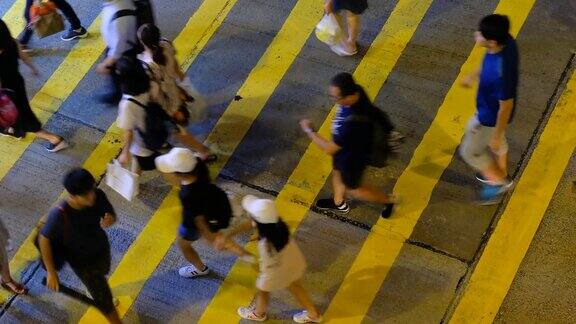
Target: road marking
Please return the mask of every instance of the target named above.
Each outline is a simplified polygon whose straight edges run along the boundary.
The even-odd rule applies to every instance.
[[[12,37],[16,37],[22,31],[25,26],[24,16],[23,18],[26,0],[15,0],[11,7],[6,11],[2,18],[2,19],[7,25],[11,33]]]
[[[300,0],[296,4],[282,27],[249,75],[239,91],[238,95],[251,100],[232,101],[206,140],[215,146],[220,154],[219,162],[211,167],[211,172],[217,174],[250,128],[252,123],[261,111],[288,69],[302,48],[321,15],[322,4],[314,0]],[[173,189],[161,205],[122,259],[109,281],[112,288],[122,287],[122,294],[118,297],[120,301],[119,312],[123,317],[136,299],[147,280],[163,259],[176,237],[176,231],[181,219],[181,212],[177,189]],[[102,321],[102,316],[92,307],[81,322],[88,322]],[[140,269],[136,274],[133,269]]]
[[[59,109],[96,61],[103,51],[105,46],[100,36],[100,16],[98,16],[88,29],[89,37],[78,41],[78,42],[68,54],[60,65],[42,87],[35,95],[30,102],[30,104],[40,121],[45,124],[55,112]],[[0,138],[0,155],[3,157],[0,163],[0,182],[32,142],[34,138],[33,134],[29,133],[24,140],[19,141],[9,138]]]
[[[448,166],[462,137],[466,121],[474,112],[474,101],[475,90],[460,87],[458,82],[464,75],[477,68],[484,52],[481,48],[475,46],[441,105],[430,127],[417,147],[409,164],[397,181],[393,192],[403,197],[403,204],[390,219],[379,219],[372,229],[326,312],[325,317],[333,322],[350,323],[360,323],[364,317],[406,240],[410,235],[420,216],[428,203],[434,188],[443,172]],[[511,35],[517,35],[536,0],[501,0],[494,12],[508,15],[512,26]],[[353,284],[358,275],[367,271],[370,272],[371,284],[359,286]],[[378,269],[377,271],[369,271],[370,269]],[[428,166],[434,163],[434,167]]]
[[[381,88],[406,46],[409,42],[433,0],[400,0],[354,73],[355,79],[361,84],[365,84],[368,96],[375,97]],[[316,145],[310,144],[299,163],[276,200],[283,218],[289,225],[292,230],[296,229],[307,213],[317,194],[322,187],[330,173],[332,168],[331,160],[326,158],[325,153],[318,149]],[[237,322],[239,318],[236,311],[238,306],[249,304],[255,292],[255,286],[254,282],[257,274],[254,268],[241,262],[236,262],[204,313],[200,321],[204,323],[227,322]],[[324,137],[329,137],[332,118],[336,110],[334,106],[319,131]],[[247,248],[255,252],[255,243],[251,241]]]
[[[576,129],[576,72],[574,72],[555,108],[523,173],[478,263],[475,268],[449,323],[492,323],[505,297],[545,213],[567,165],[576,147],[576,133],[567,130]]]
[[[227,15],[227,14],[236,1],[218,0],[199,8],[196,13],[192,16],[173,43],[177,50],[177,58],[183,70],[187,70]],[[108,162],[117,156],[121,149],[122,137],[122,131],[113,123],[108,129],[96,147],[84,163],[83,167],[95,175],[101,175],[105,173]],[[32,242],[36,232],[32,232],[20,247],[10,262],[10,267],[19,281],[22,270],[31,262],[38,258],[38,253]],[[0,290],[0,300],[7,298],[9,295],[7,292]],[[59,199],[65,197],[63,192]]]

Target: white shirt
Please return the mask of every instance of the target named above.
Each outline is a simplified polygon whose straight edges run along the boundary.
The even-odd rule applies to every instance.
[[[127,99],[132,98],[146,106],[149,100],[149,93],[145,93],[137,96],[123,95],[122,99],[119,104],[119,113],[116,121],[118,128],[128,131],[133,131],[133,139],[129,150],[132,155],[143,157],[151,156],[154,152],[146,148],[146,147],[140,134],[137,129],[142,131],[146,131],[145,124],[146,113],[144,109],[137,104],[130,101]]]

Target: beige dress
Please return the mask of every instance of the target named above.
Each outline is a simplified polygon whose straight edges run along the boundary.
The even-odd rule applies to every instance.
[[[258,243],[258,247],[260,258],[260,271],[257,278],[256,287],[260,290],[269,292],[286,288],[295,281],[300,279],[304,275],[307,265],[304,257],[295,241],[291,237],[288,243],[279,253],[266,239],[261,239]]]

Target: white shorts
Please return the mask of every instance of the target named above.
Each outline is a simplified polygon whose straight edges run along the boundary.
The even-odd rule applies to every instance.
[[[495,162],[495,156],[499,156],[508,153],[508,145],[505,137],[503,137],[501,147],[499,152],[493,152],[489,146],[490,142],[495,131],[495,127],[490,127],[482,125],[478,120],[475,115],[469,122],[466,128],[459,150],[460,154],[466,163],[478,170],[484,170]]]

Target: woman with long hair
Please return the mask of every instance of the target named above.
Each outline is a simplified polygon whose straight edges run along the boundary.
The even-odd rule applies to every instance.
[[[187,143],[198,151],[203,161],[207,162],[211,162],[215,161],[217,157],[205,146],[189,134],[185,127],[188,125],[189,113],[187,109],[184,105],[187,95],[178,85],[185,80],[185,74],[181,69],[176,57],[176,52],[171,42],[161,37],[161,32],[157,26],[150,24],[144,24],[138,30],[138,38],[144,50],[138,57],[146,67],[149,73],[151,83],[150,96],[150,100],[159,104],[172,118],[179,127],[180,140]]]
[[[14,126],[0,132],[0,135],[11,136],[19,139],[24,137],[26,133],[30,132],[35,133],[37,137],[42,138],[50,143],[45,148],[51,152],[57,152],[66,148],[68,144],[62,137],[42,129],[42,125],[30,107],[23,78],[19,71],[19,60],[22,60],[31,70],[35,76],[39,76],[39,72],[27,54],[23,52],[18,42],[12,37],[7,25],[0,19],[0,87],[8,92],[18,111],[18,118]]]
[[[322,321],[322,317],[306,290],[302,286],[301,281],[306,269],[306,262],[303,255],[295,241],[291,238],[287,224],[278,215],[274,201],[267,199],[260,199],[251,195],[243,197],[242,206],[247,212],[251,220],[230,231],[228,235],[221,238],[223,243],[231,240],[232,236],[251,229],[255,228],[258,234],[259,272],[256,283],[257,293],[254,301],[248,306],[238,308],[238,313],[242,318],[255,321],[264,321],[267,317],[267,309],[271,292],[287,289],[297,300],[305,310],[294,315],[293,320],[298,323],[318,323]]]

